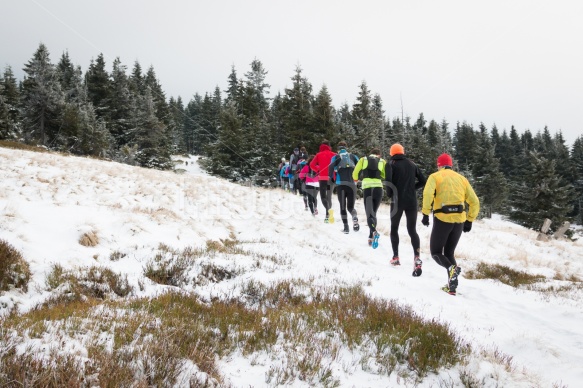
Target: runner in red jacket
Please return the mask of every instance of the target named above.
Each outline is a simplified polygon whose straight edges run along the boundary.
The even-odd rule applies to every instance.
[[[336,156],[336,153],[332,151],[328,140],[324,140],[320,146],[318,152],[310,164],[311,169],[317,172],[320,183],[319,187],[321,200],[325,208],[325,222],[328,222],[329,216],[329,211],[331,207],[332,201],[331,199],[333,190],[333,182],[330,181],[328,172],[331,161],[334,156]]]

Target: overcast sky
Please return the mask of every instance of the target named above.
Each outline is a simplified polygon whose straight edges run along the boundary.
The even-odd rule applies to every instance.
[[[494,123],[501,130],[515,126],[520,133],[527,129],[535,133],[547,125],[552,133],[561,129],[569,145],[583,132],[583,0],[495,0],[483,1],[453,0],[352,0],[165,0],[0,0],[2,19],[0,26],[0,66],[11,65],[17,77],[22,80],[22,68],[42,42],[48,46],[54,64],[65,50],[85,72],[91,59],[103,52],[109,69],[117,56],[130,70],[137,59],[144,70],[152,65],[168,97],[180,95],[187,103],[195,93],[213,92],[216,86],[225,91],[233,64],[241,79],[255,58],[264,63],[272,97],[290,86],[294,70],[299,65],[317,93],[325,83],[336,106],[355,103],[361,81],[366,81],[372,93],[381,95],[387,117],[401,116],[401,98],[404,114],[415,120],[422,111],[427,119],[446,120],[454,127],[457,121],[470,123],[477,127],[481,121],[490,129]]]

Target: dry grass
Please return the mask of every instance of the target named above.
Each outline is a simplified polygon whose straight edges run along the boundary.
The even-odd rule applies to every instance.
[[[0,140],[0,147],[14,149],[24,150],[38,152],[49,152],[46,148],[38,146],[30,145],[27,144],[14,141],[4,140]]]
[[[99,243],[99,239],[95,231],[89,231],[91,232],[84,233],[79,240],[79,244],[83,246],[89,247],[93,247],[98,245]]]
[[[22,254],[6,241],[0,239],[0,291],[5,291],[15,287],[21,289],[26,293],[28,289],[28,285],[31,275],[30,269],[28,263],[23,259]]]
[[[523,271],[517,271],[506,266],[498,264],[487,264],[483,262],[480,262],[475,269],[470,269],[465,272],[464,277],[470,279],[492,279],[497,280],[505,284],[518,288],[522,286],[529,285],[540,282],[544,282],[548,279],[542,275],[533,275]]]
[[[445,324],[422,319],[409,308],[393,302],[368,297],[360,287],[332,287],[328,289],[315,288],[306,282],[289,280],[270,285],[253,282],[244,283],[240,297],[208,303],[183,292],[169,292],[156,297],[127,300],[103,300],[91,296],[41,305],[26,314],[13,314],[0,320],[4,330],[0,331],[0,385],[51,386],[169,386],[180,385],[203,386],[224,386],[225,382],[218,368],[217,359],[240,352],[247,357],[267,357],[266,383],[272,385],[301,381],[307,385],[339,386],[339,379],[331,365],[334,361],[340,363],[340,349],[344,347],[355,352],[354,366],[375,374],[396,374],[409,381],[418,382],[429,373],[454,365],[466,355],[469,349]],[[24,343],[30,335],[42,341],[48,333],[59,338],[84,338],[86,355],[82,356],[54,348],[45,356],[31,348],[17,354],[14,349]],[[51,284],[69,276],[64,270],[56,268],[53,272]],[[80,277],[75,283],[84,283]]]

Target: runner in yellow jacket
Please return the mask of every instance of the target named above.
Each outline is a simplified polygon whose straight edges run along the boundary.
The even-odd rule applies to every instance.
[[[453,161],[450,155],[444,153],[437,158],[438,171],[428,177],[424,190],[422,211],[423,215],[422,224],[429,227],[429,214],[434,211],[433,226],[430,239],[430,249],[433,259],[441,266],[446,268],[448,275],[448,284],[442,289],[452,295],[455,295],[458,283],[458,277],[461,271],[455,259],[455,250],[462,232],[469,232],[479,212],[480,207],[479,200],[467,179],[460,174],[452,170]],[[466,202],[469,207],[467,213],[465,208]]]

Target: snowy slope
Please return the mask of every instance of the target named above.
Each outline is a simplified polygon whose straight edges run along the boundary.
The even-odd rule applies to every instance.
[[[30,265],[34,277],[26,295],[14,290],[0,295],[0,313],[16,305],[24,312],[44,298],[45,277],[53,264],[58,263],[66,268],[100,264],[127,275],[132,285],[144,280],[142,267],[161,243],[176,248],[205,245],[207,240],[226,238],[232,233],[240,240],[253,241],[252,249],[257,252],[284,257],[285,263],[257,266],[245,263],[244,279],[237,278],[196,288],[200,295],[226,295],[244,281],[256,279],[266,283],[292,277],[312,280],[315,284],[360,283],[370,294],[410,305],[425,317],[446,321],[464,338],[475,346],[513,356],[514,371],[506,371],[485,359],[477,359],[468,367],[487,381],[498,381],[499,386],[579,386],[583,380],[583,294],[581,290],[558,296],[532,291],[521,291],[492,280],[467,280],[461,273],[458,297],[452,297],[439,290],[446,281],[446,271],[433,262],[427,254],[430,229],[418,224],[424,263],[423,276],[412,278],[412,251],[403,220],[400,245],[401,267],[390,267],[389,208],[381,205],[379,220],[381,236],[379,250],[367,247],[367,227],[362,223],[361,231],[345,235],[340,232],[342,223],[324,224],[321,202],[319,216],[315,218],[305,211],[301,198],[280,190],[243,187],[206,175],[192,158],[177,167],[184,170],[182,174],[149,170],[104,161],[17,150],[0,149],[0,239],[6,240],[21,252]],[[504,264],[512,268],[546,276],[559,286],[563,281],[551,279],[557,274],[583,276],[583,239],[573,242],[559,241],[537,242],[535,233],[498,218],[476,222],[471,232],[463,235],[457,250],[458,265],[469,270],[480,262]],[[266,367],[235,357],[222,362],[224,376],[235,386],[262,386]],[[338,367],[343,386],[392,386],[400,384],[394,377],[370,375],[357,370],[350,374]],[[96,247],[85,247],[77,243],[82,234],[93,230],[101,240]],[[157,293],[162,287],[146,280],[146,288],[139,295]],[[429,376],[421,386],[437,386],[437,376]],[[126,256],[116,262],[108,259],[114,251]],[[356,206],[362,220],[364,212],[360,200]],[[334,207],[339,218],[338,202],[334,199]]]

